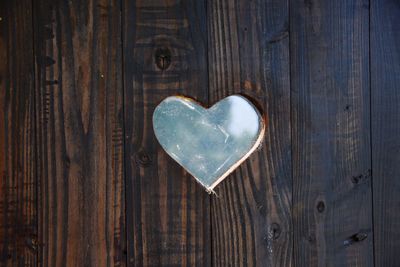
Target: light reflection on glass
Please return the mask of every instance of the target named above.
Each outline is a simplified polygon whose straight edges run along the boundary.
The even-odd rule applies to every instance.
[[[159,142],[166,152],[198,180],[202,185],[211,190],[258,146],[264,132],[264,125],[261,115],[253,105],[245,98],[239,95],[232,95],[222,100],[210,108],[206,109],[190,99],[182,97],[168,97],[157,106],[153,115],[153,125],[155,134]]]

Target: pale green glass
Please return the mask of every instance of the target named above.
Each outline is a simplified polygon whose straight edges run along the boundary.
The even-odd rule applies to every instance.
[[[264,131],[264,123],[261,115],[254,105],[244,97],[239,95],[232,95],[218,102],[210,108],[206,109],[191,99],[178,96],[169,97],[162,101],[156,108],[153,115],[153,125],[155,134],[159,142],[166,152],[192,175],[207,189],[211,190],[251,154],[261,141]]]

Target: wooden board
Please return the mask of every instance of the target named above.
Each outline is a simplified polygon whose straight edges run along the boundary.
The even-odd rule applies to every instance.
[[[126,155],[125,160],[126,167],[127,223],[128,259],[130,266],[209,266],[210,259],[209,196],[201,186],[165,153],[154,137],[152,122],[152,115],[155,107],[165,97],[178,94],[189,95],[207,104],[207,69],[205,7],[204,2],[196,0],[180,1],[176,0],[168,1],[157,0],[151,1],[124,1],[123,12],[124,33],[123,37],[124,55],[125,126]]]
[[[37,224],[36,191],[37,185],[35,159],[35,124],[34,101],[34,71],[33,56],[32,8],[31,1],[0,1],[0,266],[36,266],[37,258]]]
[[[259,149],[234,172],[215,189],[217,196],[212,196],[212,263],[216,266],[292,266],[291,192],[292,178],[290,136],[290,94],[289,71],[289,40],[288,35],[289,10],[287,2],[278,0],[260,1],[240,1],[217,0],[207,1],[208,11],[209,86],[210,103],[213,103],[231,94],[240,93],[253,99],[255,103],[264,113],[267,123],[265,139]]]
[[[400,49],[400,9],[399,2],[394,0],[387,0],[381,1],[371,0],[371,26],[370,31],[371,41],[371,62],[372,144],[372,151],[374,214],[374,228],[375,266],[400,266],[399,252],[400,248],[400,173]]]
[[[44,266],[112,266],[125,265],[125,219],[123,169],[123,138],[122,77],[120,7],[119,1],[114,0],[72,1],[54,1],[36,0],[35,5],[34,23],[35,27],[35,43],[38,146],[38,165],[40,184],[39,196],[40,264]]]
[[[400,246],[399,190],[400,162],[400,7],[397,0],[282,1],[278,0],[120,0],[65,1],[61,0],[2,0],[0,4],[0,266],[375,266],[398,266]],[[208,106],[229,95],[238,93],[248,96],[264,114],[267,126],[265,139],[259,149],[215,189],[216,195],[210,195],[187,173],[165,153],[154,137],[152,119],[153,109],[165,97],[178,94],[192,97]]]
[[[351,0],[338,1],[290,1],[291,66],[293,165],[293,204],[294,266],[373,266],[373,239],[371,199],[370,129],[369,60],[369,41],[368,37],[369,13],[368,5],[365,1]]]

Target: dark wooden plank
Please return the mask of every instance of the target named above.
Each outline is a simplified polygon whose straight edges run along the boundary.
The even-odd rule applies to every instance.
[[[36,190],[37,185],[35,159],[35,127],[34,104],[34,73],[33,50],[32,8],[31,1],[20,0],[22,1],[0,1],[0,266],[36,266],[37,260],[37,208],[36,201],[37,197]]]
[[[192,0],[174,0],[130,1],[126,0],[123,8],[124,26],[124,80],[125,100],[127,201],[127,227],[128,259],[131,266],[209,266],[210,259],[209,196],[204,189],[164,152],[156,140],[153,132],[152,117],[155,106],[164,98],[170,95],[181,94],[189,95],[207,103],[207,69],[205,7],[204,1]],[[163,63],[161,57],[165,57],[167,63]]]
[[[400,5],[398,0],[385,0],[381,1],[371,0],[371,7],[370,11],[371,17],[370,27],[371,59],[371,91],[372,129],[372,150],[374,217],[374,232],[375,262],[376,266],[400,266],[399,252],[400,248],[400,197],[399,193],[400,185],[400,80]]]
[[[273,0],[239,1],[217,0],[208,2],[209,59],[210,101],[215,102],[231,94],[240,93],[254,99],[256,104],[263,110],[268,122],[265,138],[260,148],[231,175],[224,180],[215,190],[218,196],[212,197],[212,226],[213,266],[292,266],[291,198],[292,193],[290,131],[290,105],[288,15],[289,10],[287,1]]]
[[[121,29],[120,0],[68,1],[37,1],[35,3],[35,42],[38,133],[38,143],[40,187],[40,258],[42,266],[116,266],[125,264],[125,231],[123,165],[123,110]]]
[[[369,19],[369,10],[368,1],[358,0],[348,0],[328,1],[311,0],[307,1],[290,1],[291,39],[292,136],[293,144],[293,202],[294,266],[373,266],[373,237],[372,230],[370,144],[369,65],[368,57],[369,49],[368,25]]]

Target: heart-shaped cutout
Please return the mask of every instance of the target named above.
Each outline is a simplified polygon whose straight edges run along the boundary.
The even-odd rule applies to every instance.
[[[247,158],[259,145],[264,135],[265,125],[260,113],[252,103],[241,95],[233,95],[223,99],[208,109],[189,98],[178,96],[172,96],[165,99],[157,106],[153,114],[153,126],[156,137],[163,148],[168,154],[191,174],[203,186],[210,191]]]

